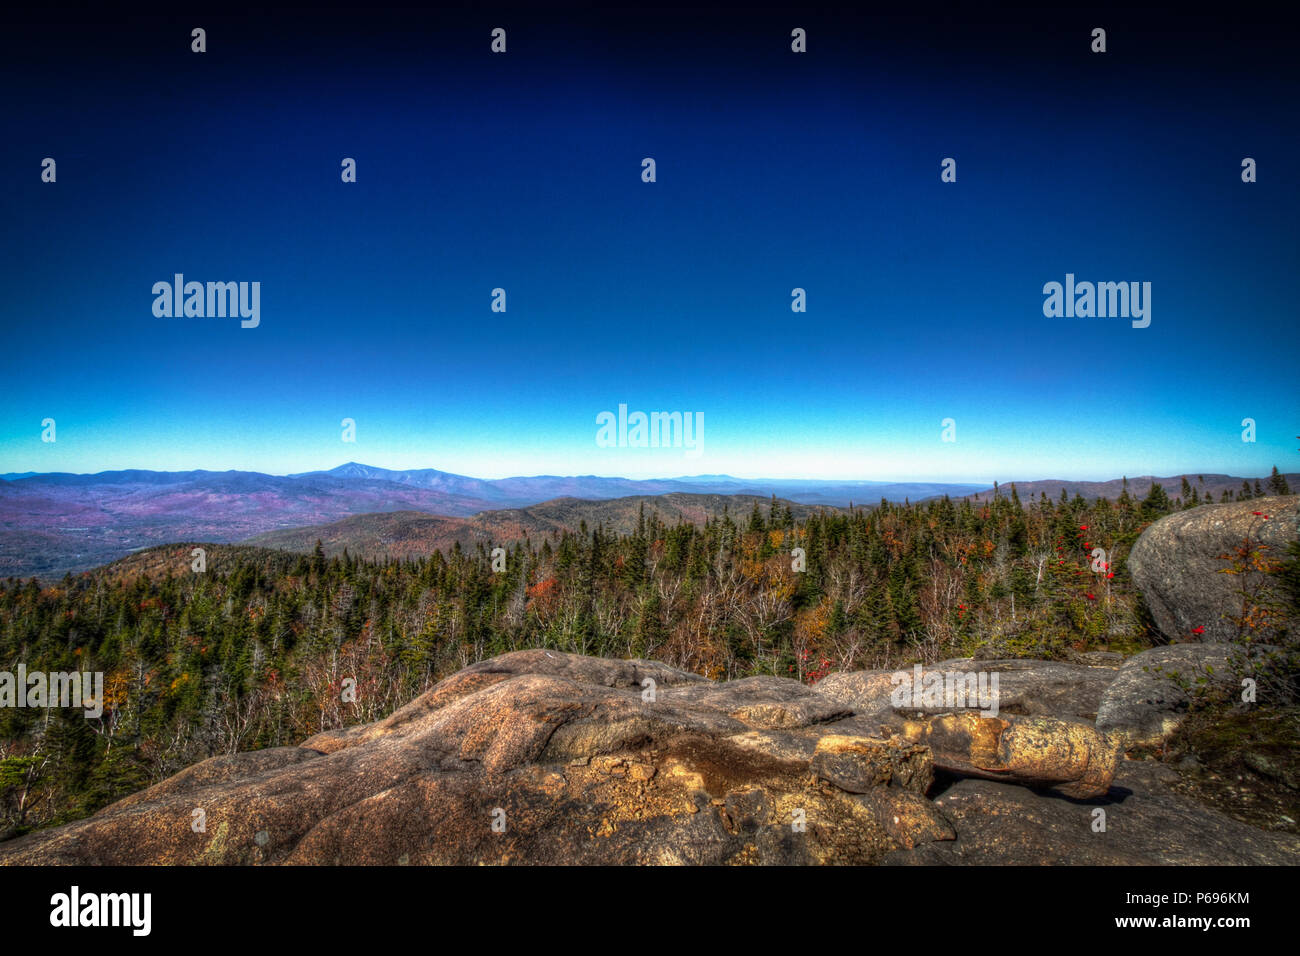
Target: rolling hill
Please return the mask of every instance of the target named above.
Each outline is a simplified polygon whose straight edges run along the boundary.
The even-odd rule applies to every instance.
[[[722,474],[646,480],[592,476],[542,476],[482,479],[429,469],[397,471],[350,462],[330,470],[280,476],[240,471],[163,472],[134,469],[93,474],[9,473],[0,478],[0,577],[39,577],[49,579],[98,566],[147,547],[179,541],[236,542],[285,530],[291,543],[298,529],[333,525],[361,515],[368,519],[321,532],[322,540],[365,540],[368,547],[396,547],[411,534],[410,548],[419,549],[431,542],[509,540],[575,526],[584,517],[591,523],[617,520],[623,505],[611,504],[604,517],[587,516],[595,501],[657,501],[665,522],[707,513],[709,506],[670,501],[674,495],[733,500],[732,511],[749,509],[739,500],[776,496],[797,505],[836,507],[909,499],[914,502],[943,495],[986,500],[994,491],[976,484],[765,479],[740,479]],[[1122,482],[1042,480],[1016,483],[1022,500],[1044,493],[1116,498]],[[1202,496],[1240,490],[1243,478],[1213,474],[1189,477]],[[1155,479],[1173,496],[1179,493],[1182,476],[1159,478],[1129,478],[1130,493],[1141,498]],[[384,518],[389,512],[420,513],[427,519],[402,532],[412,518]],[[1287,482],[1300,489],[1300,475],[1290,474]]]
[[[429,469],[395,471],[351,462],[330,470],[282,476],[240,471],[204,471],[162,472],[136,469],[86,474],[8,474],[0,483],[0,577],[38,577],[49,579],[98,566],[143,548],[178,541],[233,542],[273,530],[331,523],[355,515],[411,510],[446,517],[468,517],[482,511],[520,508],[559,498],[602,499],[675,493],[769,496],[773,494],[793,501],[834,506],[943,493],[960,494],[978,490],[979,485],[952,485],[735,479],[728,476],[642,480],[588,476],[544,476],[480,479]]]
[[[1217,502],[1225,491],[1240,492],[1243,481],[1248,481],[1253,485],[1257,478],[1205,473],[1183,476],[1159,477],[1148,475],[1127,478],[1129,494],[1138,498],[1145,497],[1153,483],[1159,483],[1172,499],[1180,495],[1182,481],[1185,476],[1202,501],[1210,493]],[[999,488],[1001,494],[1010,495],[1013,483],[1019,497],[1026,502],[1043,494],[1054,500],[1058,499],[1063,489],[1071,499],[1077,494],[1090,501],[1099,498],[1118,499],[1125,483],[1123,478],[1104,481],[1079,481],[1060,479],[1048,479],[1001,484]],[[992,499],[995,489],[987,488],[969,496],[972,501]],[[1300,474],[1291,473],[1284,476],[1292,490],[1300,490]],[[1260,477],[1259,482],[1267,489],[1268,477]]]
[[[766,516],[772,499],[746,495],[668,493],[660,496],[639,495],[607,500],[561,498],[528,507],[485,511],[465,518],[406,511],[355,516],[322,525],[277,530],[248,538],[245,545],[305,553],[310,553],[319,539],[327,556],[339,555],[345,550],[358,557],[399,559],[424,556],[460,543],[462,548],[503,544],[529,539],[536,542],[547,535],[558,538],[564,531],[577,532],[584,521],[589,529],[600,525],[622,534],[635,530],[643,507],[647,519],[656,514],[665,524],[696,523],[719,519],[727,512],[739,523],[745,522],[756,503]],[[779,504],[789,507],[796,520],[816,511],[817,507],[779,500]]]

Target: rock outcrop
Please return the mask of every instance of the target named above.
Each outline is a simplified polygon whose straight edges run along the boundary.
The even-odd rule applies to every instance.
[[[1294,865],[1300,861],[1300,840],[1292,835],[1267,832],[1236,820],[1175,791],[1179,773],[1159,761],[1122,761],[1108,798],[1086,802],[1044,798],[1030,789],[983,779],[965,778],[934,794],[934,805],[960,836],[956,841],[926,844],[911,851],[893,851],[881,861],[889,865],[1144,865],[1156,862],[1172,865]]]
[[[506,655],[463,669],[381,722],[310,738],[301,746],[210,760],[82,821],[0,845],[0,863],[312,863],[316,864],[621,863],[873,863],[892,849],[953,835],[924,795],[934,779],[930,751],[905,739],[840,734],[827,741],[828,728],[852,712],[794,680],[758,678],[720,684],[649,661],[610,661],[535,649]],[[202,810],[204,833],[191,829],[196,810]],[[863,780],[845,790],[832,781]]]
[[[656,864],[860,864],[926,862],[1300,862],[1300,840],[1239,825],[1208,808],[1175,800],[1121,758],[1117,740],[1087,718],[1100,706],[1114,668],[1017,662],[1007,668],[1010,707],[989,719],[966,707],[941,712],[879,705],[879,675],[839,675],[813,687],[773,676],[718,683],[650,661],[613,661],[532,649],[481,662],[453,675],[381,722],[311,737],[303,745],[210,759],[78,822],[0,844],[0,864]],[[1093,811],[1101,806],[1113,822],[1103,833],[1095,831]],[[1206,830],[1226,835],[1211,847],[1203,837]]]
[[[1077,719],[1091,723],[1095,720],[1103,694],[1115,676],[1120,663],[1108,658],[1097,666],[1032,660],[979,660],[963,658],[945,661],[921,668],[922,682],[929,674],[939,674],[980,672],[998,675],[998,714],[1045,716]],[[855,713],[886,720],[894,710],[890,697],[898,683],[894,681],[895,669],[831,673],[816,685],[819,692],[853,709]],[[944,704],[929,708],[922,699],[918,712],[937,714],[955,709]],[[913,673],[915,668],[904,668],[904,673]]]
[[[1067,796],[1082,798],[1102,797],[1108,792],[1121,755],[1117,741],[1086,723],[1047,717],[1016,718],[985,717],[973,711],[903,722],[903,738],[926,745],[932,752],[935,765],[960,774],[1041,787],[1054,787]]]
[[[1268,557],[1284,558],[1286,545],[1300,535],[1300,496],[1284,496],[1202,506],[1163,517],[1145,530],[1131,550],[1127,564],[1133,580],[1142,593],[1157,627],[1170,640],[1216,642],[1234,641],[1238,627],[1228,618],[1241,610],[1241,598],[1234,593],[1241,585],[1239,577],[1221,572],[1231,564],[1220,556],[1229,554],[1247,538],[1268,546]]]
[[[1119,742],[1092,726],[1104,692],[1116,675],[1116,667],[1019,660],[975,660],[966,658],[898,671],[879,670],[830,674],[817,685],[818,692],[852,709],[854,717],[848,722],[866,732],[896,733],[923,743],[931,750],[935,767],[956,773],[1057,789],[1070,796],[1085,797],[1106,794],[1118,760]],[[975,692],[958,701],[945,688],[957,688],[974,675],[977,679],[965,688],[984,687],[989,699],[982,704]],[[907,688],[944,687],[946,692],[929,699],[924,691],[895,693],[905,682]]]
[[[1154,648],[1130,657],[1103,694],[1096,721],[1099,730],[1115,735],[1126,749],[1141,746],[1155,746],[1173,734],[1186,717],[1193,693],[1205,684],[1230,685],[1236,682],[1234,663],[1245,660],[1245,650],[1234,645],[1219,643],[1189,643]]]

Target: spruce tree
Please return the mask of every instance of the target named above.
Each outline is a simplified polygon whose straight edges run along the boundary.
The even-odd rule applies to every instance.
[[[1140,506],[1140,512],[1144,520],[1154,520],[1168,513],[1172,507],[1167,494],[1159,482],[1153,481],[1150,489]]]

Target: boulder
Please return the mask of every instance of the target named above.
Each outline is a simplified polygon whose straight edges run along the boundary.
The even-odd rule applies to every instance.
[[[1229,554],[1247,538],[1268,546],[1267,557],[1284,558],[1286,546],[1300,534],[1300,496],[1284,496],[1202,506],[1163,517],[1148,527],[1133,546],[1126,564],[1152,615],[1155,625],[1170,640],[1214,642],[1235,641],[1238,627],[1228,618],[1240,613],[1241,599],[1234,593],[1241,585],[1240,577],[1220,572],[1231,565],[1220,556]]]
[[[922,687],[928,675],[984,673],[988,684],[995,673],[998,679],[998,714],[1049,716],[1095,721],[1102,695],[1117,673],[1119,661],[1105,656],[1096,665],[1027,660],[977,660],[970,658],[949,660],[921,668]],[[979,710],[978,704],[956,709],[946,701],[929,707],[922,698],[919,706],[894,707],[890,697],[900,684],[894,677],[897,673],[915,681],[914,667],[829,674],[814,686],[817,692],[858,714],[885,720],[893,712],[911,714],[939,714],[961,709]]]
[[[1086,723],[1047,717],[984,717],[969,711],[961,713],[902,722],[902,737],[927,746],[932,752],[935,766],[963,775],[1010,781],[1029,786],[1054,787],[1068,797],[1083,798],[1103,796],[1108,791],[1120,759],[1117,741]]]
[[[1241,659],[1244,650],[1236,645],[1221,643],[1185,643],[1154,648],[1135,655],[1126,662],[1102,697],[1096,721],[1097,730],[1115,735],[1125,748],[1159,745],[1176,731],[1185,717],[1191,701],[1191,693],[1202,681],[1226,686],[1239,681],[1229,664]]]

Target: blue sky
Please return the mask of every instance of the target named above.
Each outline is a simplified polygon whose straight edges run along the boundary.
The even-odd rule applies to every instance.
[[[993,481],[1300,469],[1296,265],[1300,262],[1296,75],[1264,23],[1239,38],[1112,27],[1107,55],[1087,53],[1088,19],[930,30],[922,23],[809,20],[809,54],[789,53],[788,18],[775,15],[718,31],[693,21],[510,22],[508,54],[487,54],[489,22],[327,24],[293,33],[292,23],[215,24],[206,55],[188,52],[188,22],[159,22],[91,44],[30,23],[7,38],[3,108],[11,129],[0,151],[4,351],[0,358],[0,472],[234,468],[287,474],[352,461],[498,477],[520,474],[684,475]],[[179,271],[191,280],[261,282],[261,326],[242,330],[237,319],[154,317],[152,286]],[[1044,318],[1042,285],[1070,272],[1080,280],[1152,282],[1152,321]],[[703,451],[597,447],[596,416],[623,403],[635,410],[703,413]],[[1259,182],[1240,182],[1241,157],[1258,159]],[[57,158],[58,183],[38,181],[43,156]],[[342,157],[358,160],[358,183],[339,182]],[[957,183],[940,183],[940,159],[957,159]],[[790,312],[792,288],[807,289],[808,313]],[[644,156],[656,158],[658,182],[640,181]],[[507,313],[489,311],[495,287],[507,290]],[[57,443],[40,441],[43,418],[57,420]],[[357,421],[356,444],[341,442],[341,419]],[[940,441],[943,418],[956,420],[956,443]],[[1245,417],[1257,421],[1256,443],[1240,441]]]

